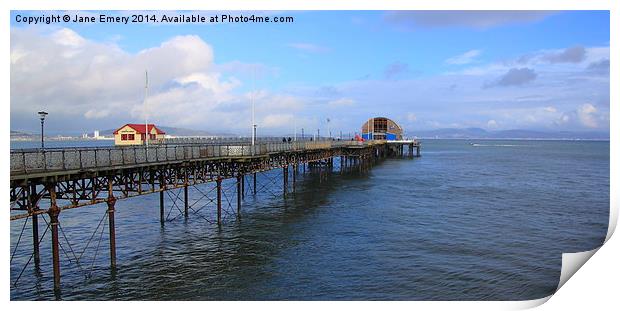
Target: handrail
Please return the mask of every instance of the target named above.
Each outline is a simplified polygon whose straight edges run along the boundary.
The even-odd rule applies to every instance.
[[[64,148],[28,149],[18,149],[10,151],[10,174],[21,174],[75,170],[82,170],[146,164],[223,157],[261,156],[273,153],[336,148],[348,146],[363,146],[372,145],[372,142],[325,140],[310,141],[309,140],[277,143],[260,143],[253,146],[248,144],[160,144],[148,146],[141,145],[137,146],[89,147]]]

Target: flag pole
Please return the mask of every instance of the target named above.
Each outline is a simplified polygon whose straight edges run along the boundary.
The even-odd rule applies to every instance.
[[[148,129],[148,115],[147,106],[148,86],[148,72],[149,71],[145,70],[145,90],[144,101],[145,121],[145,142],[147,153],[148,151],[149,132]]]

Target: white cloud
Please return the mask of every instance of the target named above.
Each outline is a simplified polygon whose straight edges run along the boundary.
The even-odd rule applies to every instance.
[[[488,126],[491,119],[503,128],[545,128],[579,130],[596,127],[605,131],[609,125],[609,78],[605,75],[587,75],[587,67],[594,61],[609,59],[609,48],[586,48],[585,59],[579,63],[572,62],[556,63],[537,61],[521,64],[514,60],[493,63],[449,74],[385,80],[380,69],[371,78],[335,83],[319,93],[315,84],[285,88],[286,93],[258,89],[251,92],[249,72],[261,64],[234,62],[215,64],[213,47],[197,36],[179,36],[137,53],[128,53],[112,43],[89,40],[72,31],[63,30],[50,34],[39,33],[30,28],[12,28],[11,33],[11,96],[11,121],[16,124],[27,124],[40,109],[50,112],[49,126],[74,127],[107,129],[117,127],[118,123],[143,121],[144,71],[148,68],[150,81],[148,103],[149,121],[165,125],[250,134],[251,102],[254,98],[259,129],[278,128],[292,132],[294,121],[298,128],[325,130],[323,110],[340,106],[344,113],[332,113],[332,127],[340,126],[342,130],[357,129],[361,120],[380,113],[394,119],[400,116],[411,122],[409,127]],[[521,82],[510,79],[510,68],[529,67],[536,72],[535,83],[523,83],[517,87],[497,87],[480,90],[486,81],[501,81],[505,84]],[[582,103],[592,103],[591,108]],[[357,109],[347,109],[352,105]]]
[[[453,65],[459,65],[468,64],[474,61],[475,58],[481,54],[481,50],[471,50],[459,55],[455,56],[451,58],[445,59],[445,63]]]
[[[227,73],[246,76],[248,80],[252,79],[255,80],[262,79],[266,77],[271,75],[276,76],[280,73],[280,69],[275,67],[266,66],[265,64],[257,63],[246,63],[239,61],[232,61],[227,63],[219,64],[215,64],[215,70],[219,71],[223,73]]]
[[[347,107],[352,106],[355,104],[355,100],[348,98],[339,98],[341,99],[333,100],[328,102],[328,105],[334,107]]]
[[[413,122],[417,121],[417,115],[413,113],[411,113],[411,112],[407,114],[407,119],[409,122]]]
[[[84,117],[88,119],[98,119],[103,118],[109,115],[109,110],[101,110],[91,109],[84,113]]]
[[[581,123],[585,126],[591,128],[596,128],[600,125],[598,123],[597,108],[591,104],[587,103],[578,107],[577,112],[578,117]]]
[[[498,127],[498,124],[496,120],[489,120],[487,123],[487,128],[492,129],[494,129]]]
[[[263,127],[270,128],[275,128],[289,126],[294,123],[294,116],[291,114],[269,114],[263,118],[261,124]]]
[[[462,74],[479,76],[486,75],[497,75],[501,73],[517,67],[526,67],[535,69],[538,71],[576,73],[580,73],[591,65],[600,63],[604,66],[610,55],[609,47],[600,47],[596,46],[590,47],[583,47],[577,46],[563,49],[543,50],[539,50],[511,59],[505,59],[477,66],[469,66],[458,71],[447,73],[453,75],[458,75]]]
[[[87,41],[72,30],[67,28],[63,28],[53,33],[52,37],[55,42],[59,44],[73,47],[77,47],[82,45]]]
[[[42,108],[50,113],[49,126],[53,128],[55,122],[59,128],[90,129],[95,126],[102,128],[114,128],[120,123],[142,121],[144,117],[144,97],[145,69],[149,72],[149,93],[147,104],[149,121],[164,125],[224,131],[232,131],[245,128],[250,119],[251,96],[237,92],[242,84],[241,80],[221,72],[222,67],[215,65],[213,48],[199,37],[191,35],[174,37],[156,46],[135,53],[127,53],[111,42],[103,43],[86,39],[70,29],[61,29],[50,34],[41,33],[31,29],[11,29],[11,120],[26,120]],[[257,117],[276,111],[300,110],[304,103],[296,97],[256,90]],[[247,65],[236,61],[231,67],[246,69],[251,66],[266,68],[258,64]],[[270,124],[277,124],[273,118],[267,118]]]

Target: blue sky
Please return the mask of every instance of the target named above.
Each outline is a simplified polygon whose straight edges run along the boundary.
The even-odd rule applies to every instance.
[[[294,129],[327,129],[326,119],[330,118],[332,131],[353,132],[370,116],[387,116],[400,122],[411,136],[415,131],[449,127],[479,127],[491,130],[522,128],[538,130],[609,131],[609,13],[605,11],[542,12],[538,11],[396,11],[187,12],[207,16],[228,13],[232,15],[293,16],[295,22],[282,24],[100,24],[59,23],[48,25],[28,25],[16,22],[16,17],[58,14],[81,15],[132,15],[128,12],[11,12],[11,129],[37,132],[36,111],[44,109],[50,112],[50,132],[89,132],[144,120],[143,79],[145,68],[152,78],[147,105],[148,120],[164,125],[249,135],[251,101],[255,100],[258,131],[264,134],[292,133]],[[156,14],[178,15],[180,12],[145,12]]]

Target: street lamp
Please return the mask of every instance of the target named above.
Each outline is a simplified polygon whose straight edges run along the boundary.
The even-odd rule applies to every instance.
[[[38,113],[40,117],[41,123],[41,147],[43,150],[44,146],[44,121],[47,114],[48,116],[48,113],[44,111],[43,111],[38,112]]]
[[[332,136],[332,134],[331,136],[330,121],[331,121],[330,118],[327,118],[327,129],[330,141]]]

